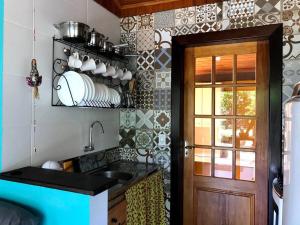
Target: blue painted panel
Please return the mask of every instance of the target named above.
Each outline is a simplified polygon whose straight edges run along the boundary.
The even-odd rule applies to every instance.
[[[0,180],[0,198],[9,200],[17,203],[22,204],[36,210],[43,218],[42,225],[90,225],[90,196],[76,193],[63,191],[59,190],[36,186],[19,183]]]
[[[3,72],[3,35],[4,11],[4,0],[0,0],[0,173],[2,169],[2,94],[3,88],[2,90]]]

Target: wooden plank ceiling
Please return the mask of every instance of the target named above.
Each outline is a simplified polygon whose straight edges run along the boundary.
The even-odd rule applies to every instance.
[[[198,5],[201,5],[211,3],[220,2],[223,0],[94,0],[98,3],[119,17],[133,16],[162,11],[181,8]]]

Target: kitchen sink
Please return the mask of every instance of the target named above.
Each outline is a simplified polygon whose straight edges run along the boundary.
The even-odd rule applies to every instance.
[[[104,176],[108,178],[117,179],[118,181],[118,183],[122,184],[126,184],[127,182],[133,178],[133,176],[132,174],[118,171],[113,171],[107,170],[109,171],[98,171],[92,175],[95,175]]]

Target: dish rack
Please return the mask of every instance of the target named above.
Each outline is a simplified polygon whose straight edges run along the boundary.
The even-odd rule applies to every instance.
[[[81,44],[74,43],[53,37],[53,61],[52,84],[52,97],[51,101],[53,106],[62,107],[69,107],[92,108],[135,108],[135,93],[134,86],[135,79],[128,81],[122,81],[118,79],[114,79],[111,77],[104,77],[100,75],[95,75],[90,72],[83,72],[87,75],[96,83],[104,84],[110,88],[115,89],[119,94],[121,98],[121,103],[117,107],[109,102],[99,101],[88,101],[84,100],[80,104],[74,101],[73,97],[68,81],[64,75],[64,73],[71,70],[77,72],[82,72],[77,69],[73,69],[68,67],[68,57],[65,53],[66,49],[71,52],[77,51],[81,54],[88,55],[92,57],[97,58],[112,65],[116,65],[120,68],[128,68],[130,65],[130,60],[126,57],[115,53],[105,52],[101,52],[95,49],[89,48]],[[62,77],[64,77],[69,89],[70,96],[73,102],[73,106],[67,106],[63,104],[58,98],[57,91],[61,88],[57,81]]]

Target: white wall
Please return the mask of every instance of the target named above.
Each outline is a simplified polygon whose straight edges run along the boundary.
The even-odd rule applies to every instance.
[[[118,146],[118,140],[119,118],[117,110],[65,108],[51,107],[52,47],[52,37],[56,31],[52,24],[67,20],[73,20],[86,23],[110,37],[113,42],[118,43],[120,38],[119,19],[92,0],[5,0],[4,45],[3,105],[3,146],[2,161],[3,171],[28,165],[38,165],[47,160],[59,160],[84,154],[82,148],[88,143],[88,128],[90,123],[95,120],[103,121],[105,131],[104,135],[97,134],[96,145],[97,150]],[[33,57],[37,58],[39,72],[43,77],[43,83],[40,89],[40,99],[35,102],[32,98],[31,89],[25,84],[25,77],[30,73],[30,62]]]

